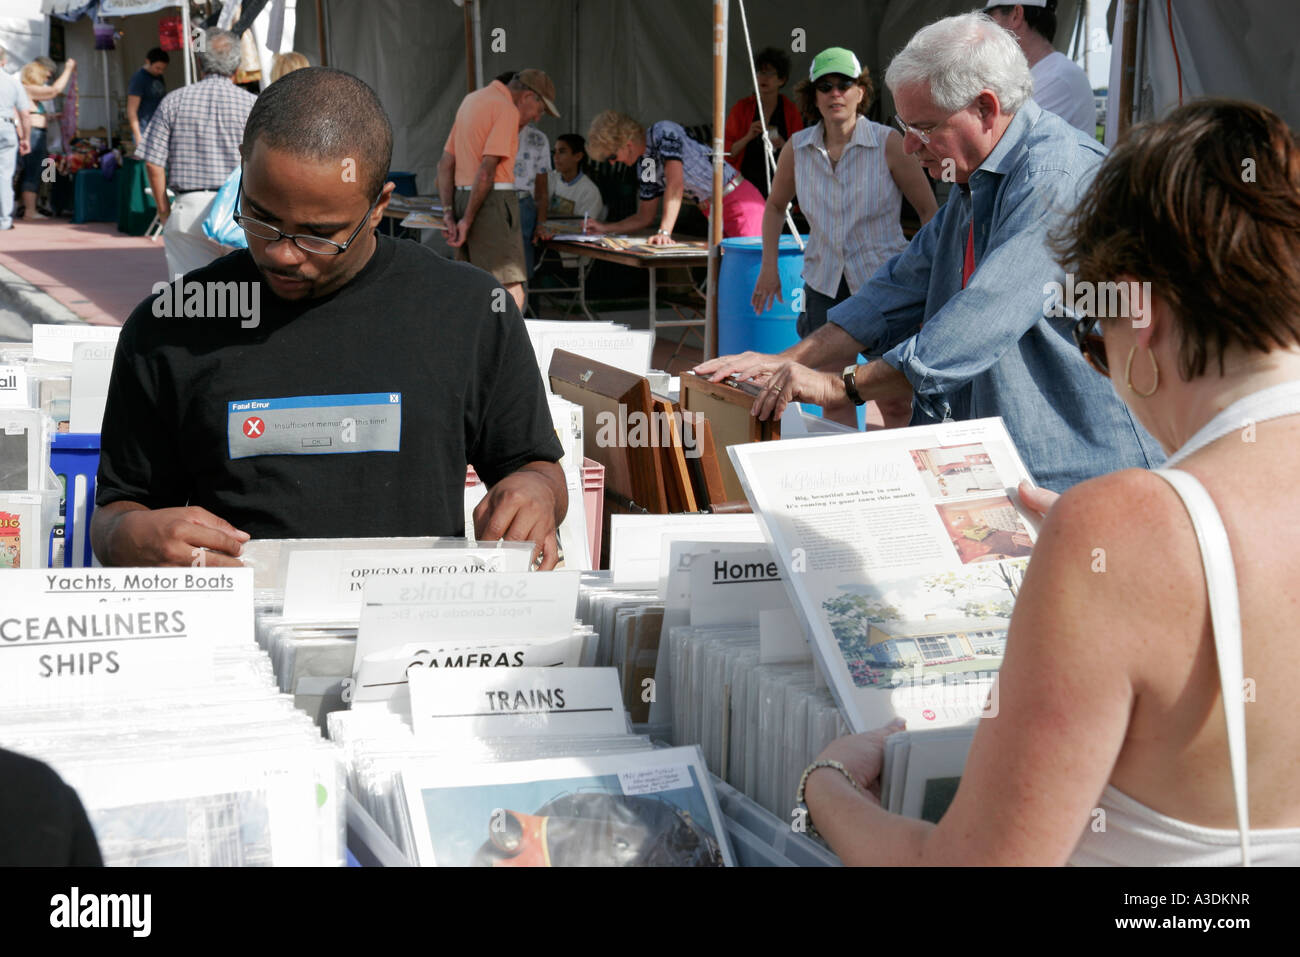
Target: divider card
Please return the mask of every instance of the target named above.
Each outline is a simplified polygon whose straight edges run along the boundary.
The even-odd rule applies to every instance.
[[[413,730],[417,736],[429,736],[441,739],[560,735],[623,735],[629,731],[615,668],[556,667],[552,668],[522,667],[460,673],[423,668],[410,671],[409,686]]]
[[[0,695],[6,703],[38,703],[68,699],[88,700],[110,698],[129,690],[197,686],[212,682],[215,648],[253,644],[251,569],[216,569],[7,570],[0,578]]]
[[[286,575],[283,617],[290,620],[355,620],[362,610],[364,583],[372,578],[386,576],[412,577],[499,572],[523,573],[527,572],[533,549],[532,543],[511,543],[473,548],[449,542],[446,547],[372,550],[314,550],[294,551],[289,555]]]
[[[116,343],[108,341],[79,341],[72,344],[72,376],[70,396],[70,418],[69,431],[76,433],[97,433],[101,431]]]
[[[717,798],[698,746],[605,755],[457,766],[444,759],[410,762],[402,769],[402,784],[420,866],[550,867],[563,866],[735,866]]]
[[[1016,486],[1030,477],[999,418],[860,434],[731,447],[730,452],[754,511],[760,515],[803,626],[845,718],[855,733],[874,729],[901,715],[912,729],[958,725],[996,710],[990,691],[1004,652],[1009,621],[1036,535],[1036,517],[1021,508]]]
[[[118,326],[93,326],[80,322],[63,324],[37,323],[32,325],[32,354],[34,359],[69,363],[73,362],[73,347],[76,342],[106,342],[115,347],[122,328]]]
[[[611,515],[610,535],[611,539],[610,558],[611,580],[616,585],[658,585],[662,596],[668,572],[664,562],[670,542],[680,540],[705,541],[749,541],[759,543],[763,541],[763,534],[756,516],[743,514],[616,515]]]
[[[650,722],[670,722],[672,713],[672,680],[669,636],[672,628],[690,624],[751,624],[759,621],[735,604],[727,611],[727,588],[719,587],[700,610],[701,620],[696,622],[696,576],[730,576],[729,564],[741,563],[740,577],[746,577],[742,566],[756,560],[762,567],[749,569],[765,578],[773,558],[770,548],[752,540],[762,534],[756,521],[749,527],[732,525],[733,532],[715,528],[714,534],[729,534],[738,541],[714,541],[705,535],[701,541],[666,539],[663,544],[669,555],[665,565],[665,583],[661,589],[665,605],[659,640],[655,674],[655,695],[650,706]],[[790,607],[789,597],[783,593],[779,580],[761,584],[775,607]],[[738,620],[726,620],[732,613],[739,615]],[[746,598],[751,597],[754,590],[746,589]],[[753,515],[740,517],[755,519]]]

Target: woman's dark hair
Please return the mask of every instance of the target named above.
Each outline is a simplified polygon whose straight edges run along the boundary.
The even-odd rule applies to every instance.
[[[579,170],[585,173],[587,170],[589,159],[586,150],[586,142],[584,137],[576,133],[567,133],[557,136],[556,142],[564,142],[574,154],[582,153],[582,158],[579,163]]]
[[[1260,352],[1300,345],[1300,142],[1280,117],[1263,106],[1243,101],[1207,98],[1173,110],[1163,121],[1134,126],[1103,162],[1088,193],[1066,224],[1051,239],[1058,262],[1079,281],[1118,283],[1122,276],[1149,283],[1177,316],[1181,374],[1185,380],[1204,374],[1210,360],[1217,360],[1221,375],[1229,346]]]
[[[815,83],[804,78],[794,89],[798,105],[806,125],[811,126],[821,121],[822,117],[816,106],[816,95]],[[864,67],[862,72],[856,79],[857,84],[863,88],[864,94],[855,111],[860,115],[866,115],[874,99],[874,85],[870,77],[869,70]],[[837,76],[841,74],[828,74],[819,78],[819,82],[829,76]]]
[[[1056,10],[1056,0],[1047,0],[1047,6],[1043,7],[1026,5],[1022,7],[1026,25],[1037,32],[1046,39],[1049,43],[1053,42],[1057,27]],[[997,11],[1008,16],[1017,4],[1004,4],[982,11],[987,14]]]
[[[766,47],[759,51],[754,57],[754,68],[756,72],[761,72],[764,66],[770,66],[778,75],[783,83],[789,78],[791,64],[789,56],[781,49],[776,47]]]

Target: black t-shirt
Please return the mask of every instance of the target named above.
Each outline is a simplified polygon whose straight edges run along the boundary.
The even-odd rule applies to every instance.
[[[155,76],[142,66],[130,79],[128,87],[128,94],[142,97],[137,109],[138,120],[142,132],[146,131],[149,121],[166,93],[166,86],[162,78]]]
[[[46,867],[55,866],[102,866],[102,860],[96,839],[82,804],[75,791],[64,782],[55,771],[40,761],[0,749],[0,848],[0,866]]]
[[[380,236],[372,258],[350,283],[330,296],[297,303],[278,299],[262,279],[247,250],[233,253],[187,275],[179,297],[173,285],[139,305],[123,327],[115,357],[102,430],[97,505],[128,499],[152,508],[199,505],[256,538],[463,535],[465,463],[490,485],[532,460],[556,461],[561,457],[536,360],[514,302],[490,275],[472,266],[452,262],[415,243]],[[212,317],[160,318],[201,297]],[[249,326],[254,288],[260,308],[255,328]]]

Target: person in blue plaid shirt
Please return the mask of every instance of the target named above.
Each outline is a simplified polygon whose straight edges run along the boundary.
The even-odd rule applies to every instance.
[[[239,148],[247,118],[257,98],[234,84],[233,79],[241,58],[239,37],[231,31],[213,29],[206,31],[204,47],[197,55],[203,79],[164,96],[148,126],[142,151],[163,231],[169,279],[200,267],[232,250],[208,239],[201,228],[217,191],[239,163]],[[167,186],[175,193],[175,201],[168,201]]]

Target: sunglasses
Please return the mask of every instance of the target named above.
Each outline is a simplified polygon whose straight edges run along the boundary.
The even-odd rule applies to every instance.
[[[837,90],[842,93],[847,93],[855,85],[856,81],[847,79],[833,80],[823,79],[816,82],[814,86],[817,91],[823,94],[829,94],[833,90]]]
[[[1084,358],[1093,369],[1103,375],[1109,376],[1109,372],[1104,339],[1100,333],[1092,330],[1099,328],[1096,320],[1091,317],[1086,317],[1077,321],[1073,326],[1073,337]]]

